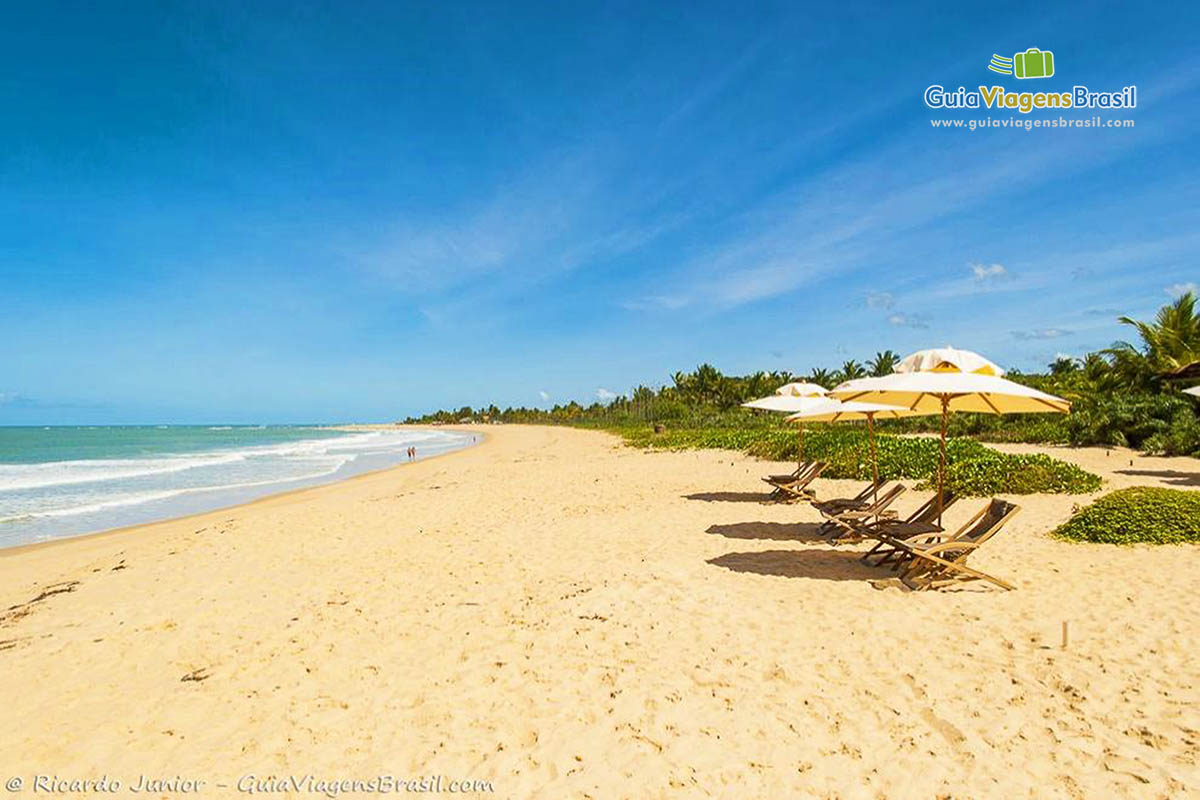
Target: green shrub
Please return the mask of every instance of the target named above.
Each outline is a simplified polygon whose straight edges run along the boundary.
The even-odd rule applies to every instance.
[[[1100,478],[1073,465],[1042,455],[1009,455],[992,450],[972,439],[962,438],[947,441],[947,487],[962,495],[1053,493],[1083,494],[1100,489]],[[656,435],[650,427],[642,426],[620,430],[627,443],[633,446],[672,449],[711,448],[737,450],[767,460],[792,461],[798,458],[798,437],[795,429],[772,427],[746,428],[701,428],[671,429]],[[803,438],[803,458],[828,462],[823,476],[829,478],[868,480],[872,477],[869,436],[861,426],[823,425],[807,429]],[[902,437],[884,435],[876,436],[880,480],[919,479],[934,483],[939,461],[939,440],[931,437]]]
[[[1032,494],[1036,493],[1081,494],[1097,491],[1101,485],[1100,477],[1076,466],[1042,454],[1007,454],[985,449],[983,454],[947,465],[946,487],[962,496],[987,496],[999,494]]]
[[[1200,492],[1165,488],[1135,487],[1109,493],[1076,513],[1054,532],[1055,536],[1073,540],[1105,543],[1128,544],[1141,542],[1161,544],[1200,541]]]

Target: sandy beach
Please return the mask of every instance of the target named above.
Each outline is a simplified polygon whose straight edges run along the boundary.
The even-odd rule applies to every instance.
[[[779,466],[727,452],[640,453],[604,433],[549,427],[495,426],[483,445],[430,460],[195,517],[0,553],[0,778],[56,775],[63,779],[116,778],[128,786],[143,776],[204,781],[200,796],[235,796],[245,775],[366,779],[379,774],[492,780],[496,797],[1177,798],[1200,793],[1200,576],[1197,546],[1124,547],[1064,543],[1046,535],[1087,497],[1016,497],[1022,513],[971,562],[1018,585],[1011,593],[976,583],[953,591],[914,593],[872,583],[890,573],[860,565],[861,546],[835,548],[812,535],[819,516],[807,507],[762,505],[759,476]],[[1053,454],[1103,475],[1107,490],[1130,485],[1200,487],[1200,460],[1054,447]],[[985,500],[970,498],[950,510],[948,524],[968,518]],[[819,480],[818,494],[836,496],[857,484]],[[911,491],[898,505],[904,514],[925,496]]]

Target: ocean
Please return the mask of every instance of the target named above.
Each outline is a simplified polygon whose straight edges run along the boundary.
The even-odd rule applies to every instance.
[[[90,426],[0,427],[0,547],[26,544],[170,518],[233,505],[270,494],[333,481],[408,461],[406,449],[415,445],[419,459],[467,446],[481,436],[445,431],[387,430],[345,431],[313,426]]]

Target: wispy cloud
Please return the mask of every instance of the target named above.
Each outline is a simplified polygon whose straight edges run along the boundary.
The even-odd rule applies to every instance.
[[[608,402],[617,398],[619,396],[614,392],[602,387],[596,390],[596,398],[602,402]]]
[[[1013,331],[1011,335],[1020,340],[1041,340],[1054,339],[1071,335],[1071,331],[1057,328],[1045,328],[1022,331]]]
[[[540,398],[544,402],[548,402],[551,398],[550,394],[544,390],[540,390],[538,393]]]
[[[898,327],[905,327],[915,329],[927,329],[929,326],[927,319],[924,315],[909,313],[901,313],[897,312],[888,316],[887,321],[892,325]]]
[[[1190,293],[1200,297],[1200,285],[1194,282],[1186,282],[1173,284],[1165,288],[1165,293],[1173,299],[1177,299],[1185,294]]]
[[[968,265],[975,281],[981,283],[985,283],[1009,277],[1009,272],[1004,265],[997,263],[987,264],[980,262],[970,262]]]
[[[891,309],[895,304],[895,296],[888,292],[868,292],[866,298],[866,304],[868,308],[877,309]]]

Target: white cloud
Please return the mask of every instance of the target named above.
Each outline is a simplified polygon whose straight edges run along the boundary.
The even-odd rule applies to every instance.
[[[1172,298],[1177,299],[1189,292],[1196,296],[1200,296],[1200,285],[1194,282],[1172,284],[1164,289],[1165,293]]]
[[[597,399],[603,402],[608,402],[617,398],[617,394],[605,388],[602,387],[597,389],[596,394]]]
[[[969,262],[969,267],[975,280],[979,282],[985,282],[997,279],[1001,279],[1009,276],[1008,269],[999,263],[987,264],[979,262]]]
[[[866,299],[866,303],[869,308],[876,309],[891,309],[895,304],[895,298],[891,293],[885,292],[868,292]]]
[[[542,401],[547,402],[552,398],[549,393],[541,389],[538,393]]]
[[[921,315],[911,314],[897,312],[888,316],[888,321],[891,325],[899,327],[907,327],[915,329],[925,329],[929,327],[928,324]]]
[[[1041,340],[1059,338],[1063,336],[1071,335],[1071,331],[1055,328],[1047,328],[1045,329],[1037,329],[1025,331],[1013,331],[1012,333],[1015,338],[1022,340]]]

